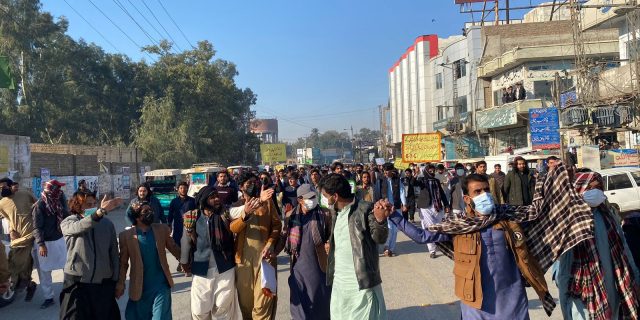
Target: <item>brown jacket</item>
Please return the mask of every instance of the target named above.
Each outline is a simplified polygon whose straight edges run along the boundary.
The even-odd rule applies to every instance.
[[[480,309],[482,305],[482,282],[479,263],[481,254],[480,231],[475,233],[458,235],[453,237],[454,255],[454,264],[455,294],[464,303],[476,309]],[[529,253],[523,231],[517,223],[503,221],[493,226],[497,229],[505,230],[505,239],[514,255],[516,263],[524,279],[531,285],[542,300],[545,295],[549,293],[544,275],[536,259]]]
[[[11,248],[28,247],[33,246],[34,236],[34,226],[33,217],[31,213],[31,209],[36,200],[34,196],[28,191],[20,190],[11,196],[0,199],[0,218],[2,217],[9,220],[9,231],[16,231],[20,236],[11,240]]]
[[[246,221],[242,217],[232,221],[230,225],[230,229],[232,232],[237,234],[235,245],[236,245],[236,253],[235,257],[236,263],[242,263],[243,252],[244,244],[246,240],[245,227],[250,223],[255,223],[260,227],[261,240],[265,242],[265,246],[275,247],[279,240],[282,227],[282,223],[274,206],[273,201],[267,201],[258,208]],[[262,252],[263,248],[258,248],[258,252]]]
[[[124,231],[119,234],[120,262],[120,276],[117,285],[117,291],[124,290],[125,286],[126,274],[129,267],[129,262],[131,261],[130,283],[129,296],[132,301],[138,301],[141,297],[143,289],[143,264],[137,236],[136,226]],[[167,261],[166,252],[167,248],[175,258],[179,260],[180,256],[180,249],[175,243],[172,237],[170,228],[165,224],[155,223],[150,226],[155,239],[160,262],[169,286],[173,287],[173,282]]]

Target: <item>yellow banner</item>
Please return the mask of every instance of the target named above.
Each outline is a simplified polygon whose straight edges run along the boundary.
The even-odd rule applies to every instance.
[[[405,134],[402,135],[402,161],[408,163],[437,162],[441,161],[441,136],[439,132],[433,133]]]
[[[287,158],[286,157],[286,148],[285,144],[261,144],[260,147],[261,155],[263,164],[275,163],[282,162],[286,162]]]
[[[9,170],[9,157],[8,146],[0,146],[0,173],[7,173]]]
[[[403,162],[403,159],[401,158],[396,158],[394,162],[394,166],[397,170],[402,171],[408,168],[410,163],[408,162]]]

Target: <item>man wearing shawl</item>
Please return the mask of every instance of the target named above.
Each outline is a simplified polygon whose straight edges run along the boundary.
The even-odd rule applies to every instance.
[[[635,290],[640,276],[635,266],[631,253],[623,235],[619,222],[604,193],[604,182],[601,175],[595,172],[577,173],[574,185],[577,193],[581,195],[593,212],[594,228],[594,237],[580,243],[562,255],[554,265],[554,278],[559,290],[559,299],[564,319],[572,320],[585,319],[638,319],[638,302]]]
[[[51,180],[46,183],[40,198],[33,207],[32,211],[35,228],[35,242],[37,246],[39,279],[45,300],[41,307],[43,309],[47,308],[54,304],[54,294],[52,286],[52,280],[51,271],[64,268],[66,261],[66,253],[67,251],[60,224],[69,214],[66,206],[62,189],[65,184],[55,180]]]
[[[319,205],[317,193],[309,184],[303,184],[297,189],[298,205],[291,211],[286,213],[285,226],[275,251],[277,255],[283,248],[290,257],[290,275],[288,280],[290,291],[290,304],[291,320],[328,320],[330,316],[329,306],[331,293],[331,289],[326,282],[326,275],[328,256],[324,245],[328,241],[331,225],[331,216],[324,212]],[[368,171],[363,173],[368,175]]]
[[[544,274],[555,260],[566,251],[578,244],[593,237],[593,216],[587,204],[574,191],[564,166],[559,164],[554,170],[538,181],[531,206],[496,205],[490,193],[488,181],[485,177],[473,174],[468,176],[463,184],[464,201],[466,205],[466,216],[448,215],[442,223],[430,226],[427,231],[416,228],[396,215],[391,215],[390,219],[413,240],[422,243],[446,241],[448,237],[453,241],[452,245],[454,261],[455,293],[461,300],[462,319],[529,319],[528,305],[523,278],[534,288],[549,316],[556,305],[547,289]],[[451,249],[451,243],[446,242],[439,245]],[[530,222],[521,226],[522,222]]]
[[[233,320],[242,319],[236,290],[235,277],[234,243],[233,234],[229,228],[230,218],[222,203],[215,187],[207,186],[202,188],[196,196],[196,201],[198,209],[187,212],[184,217],[184,230],[181,242],[181,256],[180,261],[185,271],[194,274],[191,289],[191,311],[193,319],[202,320],[218,319]]]

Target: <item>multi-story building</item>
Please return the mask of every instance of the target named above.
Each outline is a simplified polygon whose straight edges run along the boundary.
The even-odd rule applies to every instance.
[[[257,136],[260,139],[261,143],[278,143],[278,119],[256,119],[251,122],[251,132]]]
[[[482,60],[478,70],[478,77],[482,79],[485,90],[485,109],[476,113],[475,127],[486,142],[489,156],[521,149],[531,149],[531,144],[528,114],[530,109],[546,107],[554,104],[553,95],[554,82],[559,75],[561,80],[560,88],[570,88],[574,85],[573,72],[575,58],[571,20],[489,26],[483,27],[483,37],[488,40]],[[611,29],[588,31],[583,35],[585,54],[595,60],[607,61],[618,58],[618,41],[617,30]],[[513,90],[517,85],[521,85],[526,93],[526,99],[510,102],[502,99],[505,90]]]
[[[436,35],[425,35],[417,38],[396,63],[389,69],[390,114],[391,112],[392,143],[396,144],[401,142],[402,134],[416,132],[429,132],[433,130],[432,125],[436,111],[432,107],[434,79],[432,73],[434,69],[430,67],[429,60],[437,55],[439,39]]]

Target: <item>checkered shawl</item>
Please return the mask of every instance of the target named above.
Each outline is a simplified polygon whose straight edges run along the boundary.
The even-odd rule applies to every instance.
[[[604,181],[602,177],[599,173],[595,172],[582,172],[575,174],[574,182],[574,186],[578,194],[581,194],[588,190],[589,184],[593,181],[600,181],[600,186],[604,187]]]
[[[570,281],[568,291],[571,296],[582,300],[589,313],[589,319],[603,320],[610,319],[612,315],[612,309],[619,306],[610,306],[605,287],[601,263],[609,263],[600,260],[597,248],[594,239],[590,239],[579,244],[572,250],[573,258]],[[617,223],[607,205],[603,203],[599,207],[607,232],[607,236],[611,253],[611,262],[614,272],[616,292],[621,298],[621,308],[625,319],[638,319],[638,311],[639,307],[637,296],[633,288],[633,280],[631,268],[628,258],[624,252],[623,241],[616,227]],[[579,194],[585,192],[592,181],[600,181],[600,188],[604,186],[602,176],[594,172],[576,174],[574,185]]]
[[[593,222],[593,216],[590,208],[576,192],[572,185],[568,173],[561,162],[557,168],[537,181],[532,204],[528,206],[517,206],[501,205],[497,206],[493,214],[487,216],[461,217],[454,215],[448,215],[442,223],[429,226],[428,231],[455,235],[473,233],[489,227],[502,220],[506,220],[519,223],[533,221],[522,226],[527,234],[527,244],[529,251],[538,261],[543,272],[547,271],[554,261],[561,255],[581,242],[594,237]],[[543,297],[542,304],[549,316],[555,306],[551,296]]]

